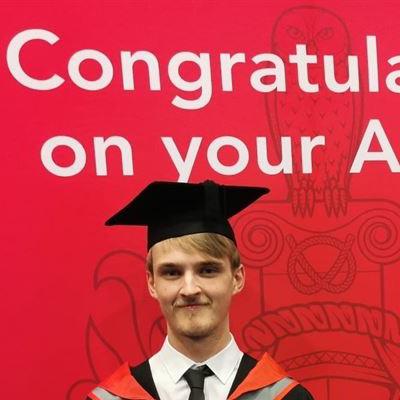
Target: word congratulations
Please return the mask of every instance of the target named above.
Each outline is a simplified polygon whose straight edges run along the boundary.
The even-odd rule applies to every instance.
[[[293,153],[292,149],[293,139],[287,136],[281,137],[281,160],[274,164],[269,161],[268,152],[268,146],[267,137],[257,137],[255,148],[250,150],[248,146],[238,138],[233,136],[223,136],[215,139],[209,144],[206,151],[208,164],[216,172],[222,175],[236,175],[244,171],[248,167],[251,152],[254,152],[260,171],[268,175],[274,175],[280,173],[293,174]],[[87,157],[87,152],[82,144],[77,140],[69,136],[56,136],[46,141],[41,149],[41,160],[46,169],[53,174],[62,177],[68,177],[78,174],[85,168]],[[374,119],[369,122],[350,168],[350,173],[360,173],[366,161],[385,161],[393,172],[400,172],[400,164],[379,120]],[[107,149],[114,147],[120,150],[123,175],[134,175],[133,154],[132,146],[126,138],[119,136],[105,137],[95,137],[93,141],[96,175],[105,177],[108,173],[107,156]],[[187,149],[181,152],[172,137],[161,137],[162,142],[179,175],[178,181],[183,182],[188,181],[198,156],[200,146],[204,146],[202,137],[192,137]],[[295,171],[309,174],[313,172],[313,150],[317,147],[325,145],[325,136],[314,136],[314,137],[300,137],[301,171]],[[74,161],[69,165],[59,165],[54,158],[54,153],[58,147],[66,147],[74,153]],[[233,149],[237,156],[235,161],[228,165],[221,160],[221,152],[228,148]],[[374,139],[379,143],[380,150],[376,151],[369,150]]]
[[[170,58],[166,69],[169,80],[175,88],[185,92],[196,92],[194,98],[186,98],[176,94],[171,103],[178,108],[191,110],[204,108],[212,99],[213,79],[211,68],[211,57],[209,53],[198,53],[183,51],[175,54]],[[347,81],[339,83],[335,76],[335,66],[341,63],[332,55],[324,55],[320,61],[317,55],[307,53],[306,44],[296,44],[296,51],[288,56],[288,63],[296,68],[298,88],[306,93],[315,93],[320,91],[320,84],[310,81],[309,72],[310,66],[320,63],[323,68],[326,88],[335,93],[360,92],[359,62],[358,55],[347,55]],[[42,29],[29,29],[19,33],[12,38],[7,49],[7,65],[12,76],[21,84],[29,89],[45,91],[56,89],[65,84],[66,78],[56,74],[45,79],[36,77],[27,67],[23,67],[20,60],[21,51],[33,41],[43,41],[51,46],[56,44],[60,39],[55,33]],[[104,89],[113,81],[115,66],[107,55],[96,49],[82,49],[72,54],[67,62],[69,79],[82,90],[97,91]],[[251,87],[258,92],[287,92],[285,61],[276,54],[263,53],[251,57],[251,64],[263,66],[250,73],[249,82]],[[122,89],[126,91],[135,91],[134,67],[137,62],[143,63],[147,66],[149,87],[150,91],[161,91],[161,79],[160,64],[156,55],[148,51],[120,51],[120,66],[122,81]],[[248,63],[245,53],[220,53],[219,58],[219,71],[222,91],[231,93],[234,89],[233,78],[235,65]],[[380,82],[377,43],[376,36],[366,36],[366,54],[368,91],[379,92]],[[99,78],[91,80],[83,76],[79,67],[87,60],[94,62],[100,67],[101,72]],[[400,75],[400,70],[395,70],[387,74],[385,81],[387,89],[395,93],[400,93],[400,84],[396,83]],[[196,69],[196,79],[188,80],[182,75],[180,69],[185,63]],[[391,67],[400,64],[400,55],[388,58],[387,62]],[[51,59],[51,49],[48,55]]]

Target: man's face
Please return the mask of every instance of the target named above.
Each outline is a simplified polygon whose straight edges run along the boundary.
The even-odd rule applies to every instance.
[[[214,258],[206,254],[195,252],[186,252],[178,246],[171,245],[167,247],[159,243],[152,247],[153,273],[148,271],[147,275],[150,294],[159,301],[162,312],[167,321],[168,329],[168,334],[193,338],[200,338],[209,336],[213,334],[221,334],[229,330],[229,309],[232,296],[241,290],[244,284],[244,278],[243,265],[232,271],[228,257],[220,258]]]

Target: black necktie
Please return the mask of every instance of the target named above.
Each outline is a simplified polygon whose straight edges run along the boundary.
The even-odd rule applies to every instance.
[[[210,368],[206,365],[196,369],[188,369],[183,376],[187,382],[190,388],[190,395],[188,400],[205,400],[204,391],[204,382],[205,378],[213,374]]]

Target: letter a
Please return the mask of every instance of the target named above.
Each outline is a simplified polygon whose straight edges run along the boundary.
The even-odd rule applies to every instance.
[[[361,170],[365,161],[386,161],[390,168],[391,172],[400,172],[400,165],[392,148],[380,121],[377,119],[371,119],[369,122],[354,160],[349,173],[359,173]],[[382,150],[383,151],[369,151],[370,145],[375,135]]]

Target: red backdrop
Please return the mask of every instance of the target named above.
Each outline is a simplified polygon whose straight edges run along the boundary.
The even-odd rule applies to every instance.
[[[303,382],[318,399],[400,399],[400,303],[398,289],[400,278],[400,212],[397,167],[400,95],[386,81],[386,76],[397,69],[386,61],[400,54],[398,41],[400,10],[396,2],[323,1],[304,4],[292,1],[217,2],[86,2],[23,2],[0,5],[0,90],[2,114],[2,214],[1,235],[2,251],[1,310],[2,398],[78,400],[125,359],[135,364],[159,348],[165,327],[156,304],[148,296],[144,282],[145,230],[120,227],[104,228],[104,220],[152,180],[178,180],[179,173],[161,138],[170,136],[184,159],[193,138],[202,138],[188,179],[193,183],[211,178],[221,183],[268,186],[272,194],[233,220],[247,272],[247,289],[235,299],[231,327],[241,347],[257,356],[267,350],[295,377]],[[211,89],[205,86],[190,93],[178,87],[167,69],[172,57],[183,51],[210,55]],[[350,174],[350,166],[370,120],[380,121],[396,161],[366,161],[359,173]],[[251,85],[252,72],[272,65],[252,62],[252,56],[269,52],[285,60],[286,90],[263,93]],[[120,51],[147,51],[154,55],[159,64],[160,90],[150,90],[146,64],[135,64],[135,90],[124,90]],[[323,83],[323,55],[333,55],[338,82],[347,80],[347,55],[358,55],[360,89],[336,94]],[[293,173],[267,174],[259,167],[256,138],[267,138],[269,160],[279,163],[281,136],[293,138]],[[87,90],[76,83],[80,73],[88,82],[107,77],[97,61],[84,61],[75,72],[68,72],[69,59],[82,49],[93,49],[108,58],[114,72],[110,83],[100,90]],[[94,138],[124,137],[131,145],[133,174],[122,170],[120,152],[115,146],[107,151],[107,173],[102,177],[95,162]],[[310,94],[300,88],[295,64],[287,62],[296,44],[305,44],[309,54],[318,55],[318,63],[309,67],[309,81],[320,84],[319,91]],[[312,174],[300,172],[300,136],[325,136],[326,145],[314,150]],[[53,161],[72,176],[60,177],[48,166],[49,156],[45,144],[56,136],[74,137],[76,154],[64,145],[52,152]],[[246,62],[234,66],[231,92],[221,78],[220,54],[244,53]],[[42,81],[56,74],[65,81],[53,90],[36,90],[23,78],[19,81],[17,59],[27,75]],[[16,59],[16,37],[30,29],[40,29],[58,36],[53,45],[40,38],[25,43]],[[379,87],[374,89],[373,64],[368,71],[365,37],[376,36]],[[176,95],[193,101],[208,92],[211,98],[196,109],[185,109],[172,103]],[[195,81],[201,74],[195,63],[186,62],[179,71],[187,81]],[[237,139],[224,139],[214,161],[211,153],[224,135]],[[380,151],[384,143],[375,138],[371,150]],[[263,79],[264,84],[275,82],[273,77]]]

